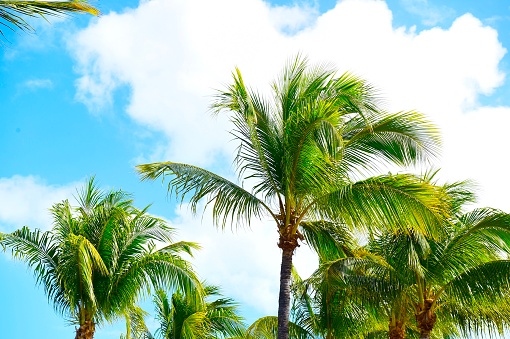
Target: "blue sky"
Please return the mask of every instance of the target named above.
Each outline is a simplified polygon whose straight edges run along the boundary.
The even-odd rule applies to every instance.
[[[510,5],[503,1],[447,1],[407,0],[322,1],[308,2],[245,0],[189,1],[157,0],[96,2],[103,14],[98,18],[83,16],[54,20],[49,24],[41,20],[33,21],[37,34],[7,33],[0,52],[0,231],[10,232],[24,225],[46,229],[52,226],[47,210],[52,204],[71,196],[87,178],[94,175],[103,188],[120,188],[132,193],[139,208],[152,203],[151,212],[165,218],[179,230],[179,239],[201,242],[203,249],[193,260],[200,275],[222,286],[225,294],[239,300],[248,319],[276,313],[279,261],[276,234],[267,220],[255,221],[251,230],[218,232],[212,227],[210,214],[193,218],[186,209],[179,209],[160,183],[140,183],[134,165],[145,162],[169,160],[190,162],[230,176],[233,145],[228,134],[229,126],[225,117],[212,118],[207,108],[214,90],[229,82],[231,69],[239,65],[247,82],[263,90],[287,59],[299,52],[307,54],[312,62],[331,62],[341,71],[350,70],[370,80],[385,94],[388,110],[417,109],[427,114],[443,131],[443,156],[433,164],[447,182],[471,178],[479,184],[479,204],[510,211],[507,154],[510,113],[510,89],[507,78],[510,65],[507,50],[510,46]],[[22,338],[36,335],[56,339],[72,337],[75,331],[49,305],[41,288],[35,287],[31,272],[7,254],[0,254],[0,326],[6,338]],[[310,273],[314,266],[314,258],[301,246],[295,260],[299,270]],[[122,327],[118,325],[98,328],[96,339],[118,338]]]

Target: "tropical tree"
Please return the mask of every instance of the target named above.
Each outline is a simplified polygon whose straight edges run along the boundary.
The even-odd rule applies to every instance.
[[[285,67],[278,80],[273,83],[273,101],[246,87],[239,69],[233,74],[233,84],[218,94],[212,106],[216,113],[225,112],[231,114],[234,138],[240,143],[235,161],[239,176],[252,185],[249,189],[204,169],[191,165],[172,162],[146,164],[137,166],[143,180],[167,176],[172,176],[167,189],[182,199],[189,197],[192,211],[196,211],[200,201],[204,200],[211,204],[215,223],[223,228],[231,220],[239,225],[250,221],[254,217],[270,216],[275,223],[279,234],[278,246],[282,249],[278,321],[278,339],[288,338],[288,323],[290,308],[290,282],[293,253],[303,238],[301,228],[304,222],[321,220],[360,227],[415,228],[430,227],[439,217],[445,203],[434,187],[407,174],[370,176],[387,163],[406,165],[424,161],[438,149],[438,135],[436,129],[420,114],[413,111],[391,114],[382,112],[378,107],[376,91],[365,81],[348,73],[337,77],[335,71],[325,66],[308,67],[306,59],[298,56]],[[433,228],[421,230],[431,234]]]
[[[116,319],[129,312],[137,300],[153,286],[178,288],[192,295],[201,296],[200,284],[189,263],[179,255],[184,252],[189,253],[197,244],[186,242],[172,242],[173,230],[162,220],[147,214],[147,208],[140,210],[134,207],[128,195],[120,190],[107,192],[100,191],[91,178],[77,197],[78,206],[73,208],[67,200],[54,204],[51,210],[53,217],[53,228],[49,231],[43,232],[37,229],[33,231],[26,227],[5,236],[4,244],[11,249],[16,257],[24,261],[33,269],[37,282],[43,286],[49,300],[57,311],[66,316],[77,326],[75,338],[88,339],[93,337],[96,325]],[[165,246],[157,250],[156,242],[164,242]]]
[[[434,329],[437,337],[442,337],[463,334],[479,334],[485,331],[496,333],[509,323],[510,317],[508,299],[510,292],[510,261],[505,259],[504,254],[509,252],[510,236],[510,215],[501,211],[489,208],[479,208],[467,213],[457,215],[444,226],[447,231],[444,237],[432,239],[417,232],[407,232],[386,233],[372,240],[368,246],[369,250],[383,258],[386,264],[380,265],[377,269],[365,270],[366,275],[374,278],[370,283],[364,282],[362,289],[371,289],[373,301],[378,297],[389,322],[388,334],[391,339],[403,339],[410,331],[418,332],[421,339],[428,339]]]
[[[60,16],[72,13],[86,13],[94,15],[99,15],[99,10],[92,6],[85,0],[78,0],[66,1],[58,0],[50,1],[28,0],[0,0],[0,34],[5,35],[1,27],[7,28],[11,30],[20,29],[24,31],[33,31],[32,27],[26,20],[27,17],[43,17],[46,21],[46,16]]]
[[[154,298],[154,302],[156,309],[156,319],[160,325],[155,336],[164,339],[204,339],[236,337],[244,335],[244,327],[243,318],[239,315],[238,304],[229,298],[223,298],[219,292],[219,287],[208,285],[204,287],[204,302],[200,304],[194,303],[194,297],[190,299],[190,296],[180,292],[175,292],[170,296],[162,289],[157,290]]]

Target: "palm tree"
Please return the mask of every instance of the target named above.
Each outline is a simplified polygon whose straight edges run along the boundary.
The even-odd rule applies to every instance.
[[[156,320],[159,321],[160,326],[156,333],[163,339],[198,339],[227,338],[231,337],[242,336],[244,329],[243,319],[238,313],[238,306],[232,299],[226,298],[222,298],[218,287],[209,285],[204,287],[204,302],[200,304],[190,302],[189,295],[179,292],[174,292],[170,298],[166,292],[162,289],[157,290],[154,300],[156,308]]]
[[[113,320],[129,312],[137,300],[153,286],[162,286],[178,288],[198,297],[201,292],[200,285],[189,263],[179,255],[183,252],[190,253],[191,249],[197,247],[194,243],[184,242],[171,242],[171,237],[174,231],[162,220],[147,214],[147,208],[140,210],[132,206],[132,200],[123,192],[119,190],[105,193],[97,188],[92,178],[78,194],[78,207],[72,207],[67,200],[54,205],[51,210],[53,217],[53,229],[44,233],[39,230],[31,231],[26,227],[7,235],[4,240],[4,244],[12,249],[14,255],[27,263],[33,270],[38,283],[42,284],[50,302],[58,312],[68,317],[77,326],[75,338],[89,339],[93,337],[96,325]],[[156,241],[168,244],[162,248],[156,249]]]
[[[88,13],[96,16],[99,15],[99,10],[87,3],[87,0],[78,0],[64,1],[60,0],[50,1],[28,0],[0,0],[0,26],[13,30],[17,28],[26,31],[33,31],[33,29],[25,19],[27,17],[41,17],[45,19],[47,18],[44,16],[61,16],[70,13]],[[0,34],[4,35],[2,29],[0,29]]]
[[[436,188],[406,174],[367,177],[386,163],[405,165],[420,162],[435,152],[438,144],[437,131],[422,115],[414,111],[389,114],[379,111],[375,91],[367,82],[347,73],[337,78],[334,71],[324,66],[308,67],[306,59],[298,56],[287,65],[279,78],[272,86],[274,102],[246,87],[238,69],[233,76],[233,84],[218,95],[212,106],[216,112],[229,112],[234,125],[233,136],[240,143],[235,161],[240,177],[253,184],[252,189],[246,189],[218,175],[193,165],[171,162],[152,163],[136,166],[144,181],[167,175],[172,176],[167,189],[182,199],[190,197],[192,211],[196,211],[199,202],[205,200],[211,203],[215,223],[223,228],[230,221],[241,224],[255,217],[270,216],[275,222],[279,235],[279,246],[282,250],[278,320],[278,339],[287,339],[290,307],[290,280],[293,254],[303,237],[300,228],[304,222],[318,220],[343,223],[350,226],[401,228],[404,224],[411,228],[433,225],[446,203],[435,194]],[[432,228],[422,231],[430,233]]]
[[[448,231],[447,236],[434,240],[416,232],[385,234],[372,241],[369,245],[369,249],[383,258],[388,265],[380,270],[371,272],[375,278],[372,284],[363,284],[375,288],[373,297],[379,296],[380,300],[386,307],[386,315],[389,320],[389,338],[394,339],[403,339],[409,330],[417,331],[422,339],[429,339],[433,330],[440,336],[457,335],[461,332],[465,334],[479,334],[484,331],[494,332],[509,324],[510,318],[508,299],[510,288],[510,262],[501,256],[510,251],[510,215],[500,211],[488,208],[480,208],[458,216],[457,219],[446,225]],[[417,321],[415,325],[409,322],[413,318]]]

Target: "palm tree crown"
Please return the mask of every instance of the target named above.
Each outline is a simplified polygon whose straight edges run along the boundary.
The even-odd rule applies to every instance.
[[[411,164],[425,159],[436,151],[438,140],[437,132],[422,115],[414,111],[391,114],[381,112],[377,105],[377,94],[367,82],[347,73],[338,77],[333,70],[322,66],[308,67],[306,59],[298,57],[289,63],[273,86],[273,99],[269,100],[246,86],[238,69],[233,76],[233,84],[219,94],[211,107],[217,112],[228,112],[234,125],[233,135],[240,143],[235,161],[240,177],[253,183],[252,189],[248,190],[220,176],[195,166],[171,162],[147,164],[138,166],[143,179],[153,179],[165,175],[172,175],[168,190],[183,198],[189,196],[192,209],[196,210],[198,202],[205,198],[211,202],[215,222],[224,227],[228,221],[240,223],[249,222],[251,218],[269,215],[276,223],[282,255],[279,308],[279,339],[287,338],[290,300],[290,274],[293,252],[304,238],[300,229],[304,222],[322,220],[354,226],[374,227],[380,225],[391,228],[419,228],[423,225],[432,226],[442,212],[445,201],[434,187],[407,174],[383,175],[367,178],[366,173],[379,169],[381,164],[394,163],[401,165]],[[422,231],[430,233],[434,230],[430,228]]]
[[[132,206],[132,200],[122,191],[101,192],[94,184],[94,180],[90,180],[78,196],[79,207],[72,207],[67,200],[54,205],[52,209],[54,223],[52,231],[43,232],[39,230],[31,231],[26,227],[7,235],[4,240],[4,244],[12,249],[14,255],[27,263],[33,269],[38,283],[42,284],[47,295],[57,311],[69,317],[71,321],[77,325],[76,338],[92,338],[95,331],[95,326],[105,321],[111,321],[129,312],[140,296],[154,285],[172,287],[200,295],[200,285],[189,263],[180,257],[180,252],[188,252],[197,245],[192,243],[182,242],[171,243],[172,230],[164,221],[147,214],[146,209],[140,210]],[[167,243],[161,250],[155,248],[155,241]]]
[[[208,285],[204,287],[204,302],[200,304],[195,304],[190,301],[190,296],[180,292],[175,292],[169,297],[167,293],[162,289],[158,290],[154,298],[154,302],[156,307],[156,318],[160,325],[157,333],[161,339],[199,339],[226,338],[238,336],[242,336],[244,328],[243,319],[238,313],[238,306],[232,299],[220,297],[219,287]]]

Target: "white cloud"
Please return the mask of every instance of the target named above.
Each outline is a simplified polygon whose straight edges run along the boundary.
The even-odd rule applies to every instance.
[[[403,6],[409,13],[417,15],[422,18],[422,22],[424,25],[431,26],[438,24],[442,22],[446,19],[451,17],[456,13],[453,9],[443,5],[439,6],[433,5],[427,0],[402,0],[400,1]]]
[[[53,82],[49,79],[29,79],[24,82],[23,85],[25,87],[32,90],[43,89],[49,89],[53,88]]]
[[[170,0],[155,0],[141,3],[137,9],[104,15],[76,36],[69,45],[75,56],[80,77],[78,81],[78,98],[91,106],[101,106],[110,101],[115,88],[126,84],[132,91],[126,113],[139,123],[164,132],[168,138],[155,148],[160,159],[153,154],[146,159],[184,161],[206,166],[219,158],[231,158],[233,145],[227,132],[230,127],[224,119],[212,119],[207,112],[214,89],[229,83],[231,70],[238,65],[247,83],[264,91],[287,59],[299,52],[309,56],[312,62],[332,62],[342,71],[349,70],[368,79],[381,89],[391,110],[417,109],[426,113],[439,125],[445,135],[442,162],[436,165],[445,169],[439,173],[450,181],[472,178],[480,182],[482,203],[510,210],[504,193],[510,190],[505,171],[505,157],[508,143],[504,129],[509,123],[510,107],[481,107],[478,101],[479,95],[487,95],[503,84],[504,76],[498,65],[506,51],[498,40],[497,32],[469,14],[458,17],[448,29],[434,28],[417,32],[413,28],[393,27],[391,12],[383,0],[340,1],[335,8],[317,17],[304,15],[301,8],[274,8],[259,0],[176,1]],[[173,220],[183,238],[201,242],[205,249],[197,255],[198,270],[212,282],[219,282],[240,301],[253,305],[260,305],[265,313],[274,313],[280,258],[275,230],[268,224],[253,224],[253,232],[224,233],[218,236],[206,217],[202,227],[179,211],[180,222]],[[281,31],[293,27],[298,30],[294,35]]]
[[[28,226],[32,229],[39,228],[45,230],[51,229],[52,219],[48,210],[53,204],[66,199],[71,199],[76,191],[76,187],[81,185],[77,183],[72,183],[64,186],[48,185],[42,179],[32,176],[19,176],[17,175],[10,178],[0,178],[0,231],[5,232],[11,232],[23,226]]]
[[[318,16],[319,14],[317,6],[313,7],[307,4],[301,5],[295,4],[291,7],[285,6],[273,6],[269,12],[270,19],[274,26],[280,31],[293,34],[313,24]]]
[[[275,23],[275,17],[288,16],[287,22],[310,23],[303,8],[272,7],[259,0],[186,1],[154,0],[121,14],[113,13],[104,16],[76,36],[69,44],[77,60],[77,70],[81,75],[78,81],[78,98],[96,108],[110,101],[112,93],[118,86],[127,85],[133,90],[126,112],[141,124],[166,132],[164,158],[204,165],[210,163],[220,155],[230,156],[233,148],[225,119],[212,119],[207,111],[215,89],[227,84],[234,66],[240,67],[248,83],[260,88],[267,85],[288,58],[301,51],[317,62],[330,61],[343,70],[350,70],[367,78],[384,90],[390,106],[394,109],[416,108],[426,112],[439,122],[460,113],[463,108],[476,104],[478,95],[487,94],[502,83],[503,75],[497,67],[505,51],[497,40],[497,32],[469,14],[459,17],[448,30],[434,28],[420,32],[392,27],[392,14],[383,1],[342,1],[333,9],[317,18],[312,25],[291,36],[280,31],[282,21]]]

